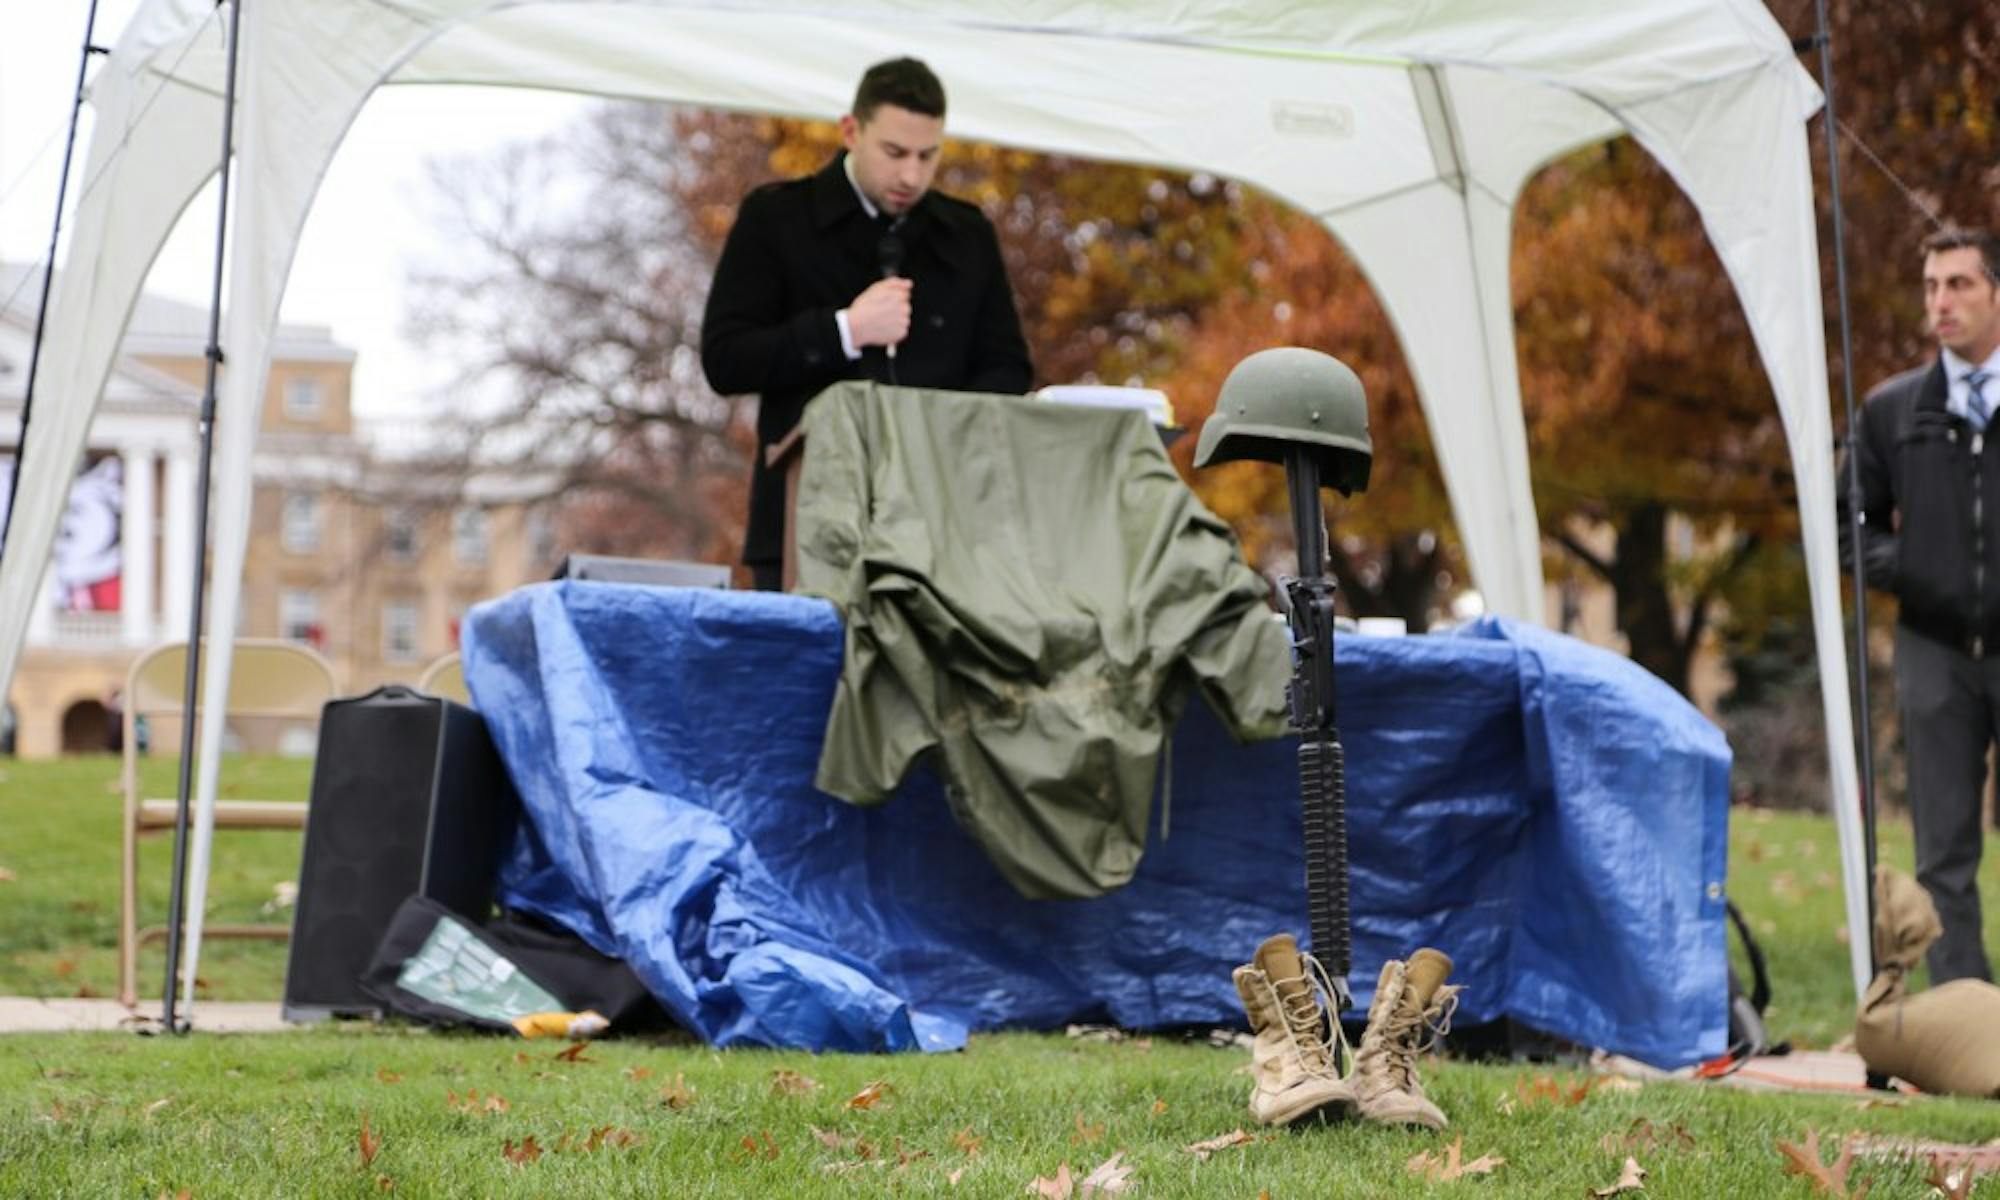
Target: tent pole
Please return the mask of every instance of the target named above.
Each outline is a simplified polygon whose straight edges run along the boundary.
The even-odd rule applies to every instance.
[[[218,369],[223,360],[220,325],[226,247],[233,124],[242,0],[229,0],[231,13],[227,54],[216,234],[206,352],[206,376],[199,423],[200,448],[196,488],[196,522],[193,541],[194,558],[177,793],[177,807],[171,873],[162,1023],[169,1033],[186,1033],[190,1027],[176,1018],[176,987],[184,919],[187,846],[199,684],[211,463],[214,440]]]
[[[1859,429],[1854,394],[1852,341],[1847,273],[1844,246],[1844,212],[1840,179],[1835,76],[1826,0],[1815,0],[1822,86],[1824,91],[1823,126],[1826,143],[1842,369],[1841,377],[1845,414],[1849,545],[1855,550],[1852,565],[1858,753],[1869,930],[1851,932],[1869,939],[1871,974],[1881,970],[1874,946],[1874,875],[1878,856],[1870,707],[1868,635],[1866,585],[1860,563],[1862,497],[1856,443]]]
[[[44,338],[48,308],[77,130],[84,93],[89,60],[92,55],[106,53],[106,49],[93,43],[97,0],[90,0],[59,179],[55,206],[22,401],[20,427],[15,453],[16,461],[8,483],[4,515],[0,515],[0,551],[4,550],[15,509],[27,434],[32,413],[36,381]]]

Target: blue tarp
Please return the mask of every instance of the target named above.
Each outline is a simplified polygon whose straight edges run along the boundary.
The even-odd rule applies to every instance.
[[[1238,746],[1197,699],[1177,729],[1144,864],[1128,887],[1092,901],[1029,901],[1018,897],[953,821],[936,780],[920,770],[886,806],[856,809],[811,788],[843,650],[839,615],[825,601],[784,595],[567,582],[532,586],[472,610],[463,635],[467,682],[498,743],[531,818],[503,874],[503,900],[572,928],[600,951],[626,959],[679,1020],[712,1042],[858,1051],[955,1048],[970,1030],[1102,1020],[1133,1028],[1242,1021],[1229,974],[1271,932],[1306,929],[1295,739]],[[1726,1038],[1723,884],[1730,752],[1718,729],[1636,664],[1562,636],[1489,618],[1450,636],[1338,638],[1338,715],[1347,764],[1356,1000],[1364,1012],[1381,962],[1431,944],[1455,957],[1462,1023],[1509,1016],[1564,1037],[1672,1067],[1720,1054]]]

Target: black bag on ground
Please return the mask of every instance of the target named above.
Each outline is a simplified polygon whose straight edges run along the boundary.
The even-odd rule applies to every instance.
[[[1764,1055],[1782,1055],[1790,1052],[1790,1042],[1772,1043],[1762,1016],[1769,1006],[1771,991],[1767,967],[1761,948],[1752,935],[1745,919],[1733,902],[1725,900],[1726,911],[1741,940],[1752,978],[1751,987],[1747,994],[1732,964],[1728,970],[1729,1004],[1728,1036],[1729,1042],[1725,1057],[1734,1062]]]
[[[361,987],[399,1015],[429,1024],[514,1031],[512,1020],[530,1013],[594,1011],[608,1019],[614,1031],[629,1032],[670,1023],[666,1013],[626,963],[600,954],[574,935],[514,914],[504,914],[481,926],[424,896],[412,896],[398,908],[361,980]]]

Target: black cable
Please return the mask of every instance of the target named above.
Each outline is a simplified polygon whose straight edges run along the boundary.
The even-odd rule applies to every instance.
[[[46,327],[46,318],[79,118],[90,56],[101,51],[93,42],[97,0],[91,0],[79,63],[47,254],[43,271],[43,284],[38,306],[23,397],[14,468],[9,477],[4,517],[0,519],[0,551],[4,551],[11,530],[25,455],[25,444],[31,420],[37,376]]]
[[[1867,928],[1853,933],[1868,940],[1871,974],[1880,972],[1873,933],[1875,921],[1873,878],[1877,862],[1876,810],[1872,755],[1872,724],[1869,706],[1868,636],[1866,586],[1861,561],[1862,493],[1857,452],[1859,431],[1854,395],[1852,340],[1844,240],[1844,217],[1839,170],[1838,120],[1831,36],[1825,0],[1815,0],[1824,103],[1823,122],[1827,153],[1846,428],[1848,526],[1854,598],[1855,683],[1860,802],[1862,807]]]

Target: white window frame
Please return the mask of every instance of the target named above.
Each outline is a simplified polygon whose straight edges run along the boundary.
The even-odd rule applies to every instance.
[[[280,591],[278,613],[278,632],[280,637],[287,640],[304,642],[317,647],[324,641],[324,628],[319,593],[308,589],[287,588]],[[301,626],[306,631],[317,631],[317,638],[310,632],[293,632]]]
[[[466,565],[485,565],[490,553],[490,520],[486,510],[472,505],[454,509],[451,527],[453,554],[458,563]]]
[[[319,378],[307,375],[287,378],[281,388],[283,414],[288,420],[305,421],[317,421],[325,412],[325,386]]]
[[[283,498],[281,514],[281,543],[285,551],[296,554],[310,554],[319,551],[321,540],[321,507],[319,494],[308,491],[289,491]]]
[[[391,599],[384,602],[381,611],[381,646],[382,658],[385,663],[409,663],[418,661],[421,656],[421,604],[413,599]],[[407,643],[399,637],[399,633],[407,633]]]
[[[417,561],[421,556],[420,524],[415,513],[407,506],[392,506],[386,510],[383,521],[384,533],[384,556],[391,561],[406,564]]]

